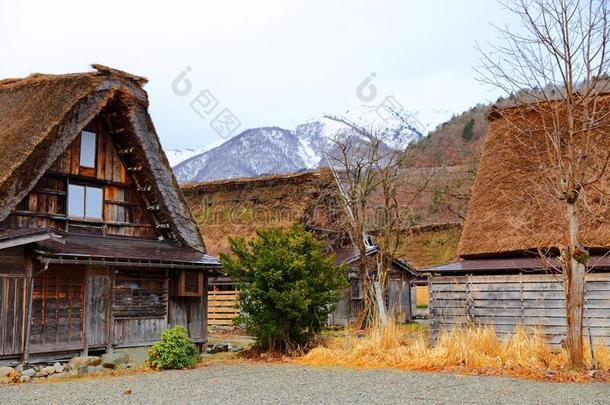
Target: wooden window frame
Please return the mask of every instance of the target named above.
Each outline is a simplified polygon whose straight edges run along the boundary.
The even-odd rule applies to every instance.
[[[205,287],[204,272],[196,270],[180,270],[178,275],[177,282],[174,289],[173,294],[174,296],[185,297],[202,297],[204,294]],[[197,272],[198,282],[198,291],[196,292],[186,290],[186,272]]]
[[[80,134],[79,153],[79,167],[86,170],[92,170],[94,175],[97,168],[98,136],[97,132],[87,130],[83,130]],[[93,156],[93,166],[87,166],[82,164],[83,148],[82,149],[83,141],[83,133],[89,133],[94,135],[94,140],[93,147],[94,145]]]
[[[68,181],[66,195],[66,212],[69,219],[81,221],[100,222],[104,222],[104,205],[105,201],[104,197],[105,191],[103,186],[99,185],[93,185],[84,183],[76,182],[72,182]],[[90,188],[101,189],[101,217],[87,217],[87,189]],[[70,194],[69,190],[71,185],[75,186],[79,186],[84,188],[83,197],[83,216],[76,216],[70,215]]]

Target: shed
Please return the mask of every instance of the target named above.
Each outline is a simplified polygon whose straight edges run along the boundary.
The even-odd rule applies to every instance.
[[[460,260],[454,263],[423,269],[430,274],[430,311],[433,334],[469,322],[492,324],[500,334],[514,331],[516,325],[541,326],[552,344],[560,344],[566,329],[564,292],[561,275],[555,270],[561,267],[552,248],[562,243],[564,236],[560,231],[566,219],[560,199],[538,198],[536,191],[550,180],[553,172],[540,172],[545,166],[545,157],[535,152],[544,146],[544,136],[533,123],[531,134],[526,140],[518,137],[515,129],[505,117],[513,113],[514,106],[506,106],[499,115],[499,106],[492,110],[489,127],[480,164],[469,202],[468,211],[458,249]],[[585,327],[596,341],[610,338],[610,264],[606,256],[610,248],[610,208],[604,199],[586,196],[591,215],[581,227],[582,242],[592,255],[586,281]],[[601,157],[610,147],[610,137],[600,133],[593,138],[594,146],[590,158],[595,164],[604,165]],[[610,187],[610,173],[606,172],[600,182],[601,191],[607,194]],[[599,102],[608,104],[608,95],[599,95]],[[541,119],[532,114],[525,116],[532,120]],[[538,251],[546,251],[545,260],[539,255]]]

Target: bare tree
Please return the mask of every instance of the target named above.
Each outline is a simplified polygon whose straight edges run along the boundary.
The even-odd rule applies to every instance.
[[[357,321],[357,327],[363,327],[377,321],[380,315],[378,303],[383,301],[387,287],[388,277],[402,237],[409,226],[412,214],[411,205],[418,195],[427,185],[431,176],[420,176],[417,182],[410,182],[404,178],[403,168],[406,151],[389,147],[383,142],[388,132],[381,128],[363,128],[342,118],[340,122],[346,124],[346,128],[338,133],[333,141],[333,151],[327,154],[327,158],[334,171],[336,180],[341,192],[349,218],[346,224],[348,232],[359,253],[358,268],[359,279],[363,290],[363,309]],[[373,231],[376,237],[375,243],[378,250],[377,260],[372,260],[366,255],[373,246],[369,237],[369,231]],[[376,296],[375,282],[380,283],[381,297]]]
[[[515,134],[521,149],[529,151],[531,156],[523,156],[524,161],[532,157],[540,180],[533,191],[535,199],[563,206],[563,213],[556,212],[562,219],[559,223],[563,241],[553,248],[559,251],[566,301],[567,335],[566,339],[572,366],[578,368],[584,367],[583,346],[583,331],[585,276],[588,266],[589,254],[582,245],[581,227],[593,214],[587,198],[595,193],[601,194],[600,181],[607,168],[609,155],[607,150],[600,150],[600,142],[609,126],[609,104],[599,96],[606,91],[609,64],[608,53],[609,24],[607,0],[509,0],[501,4],[520,19],[521,25],[515,30],[507,28],[499,29],[502,36],[502,44],[482,53],[483,64],[478,70],[482,81],[508,93],[510,105],[496,110]]]

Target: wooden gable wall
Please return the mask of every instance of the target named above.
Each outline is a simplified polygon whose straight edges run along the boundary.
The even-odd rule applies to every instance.
[[[144,204],[115,143],[103,119],[97,117],[84,129],[97,134],[96,168],[80,167],[80,136],[76,137],[73,143],[57,160],[39,181],[34,188],[5,221],[3,225],[13,228],[30,227],[37,228],[41,227],[57,229],[67,232],[103,235],[119,235],[153,239],[157,237],[148,209]],[[103,187],[103,220],[87,220],[68,217],[68,187],[70,183]]]

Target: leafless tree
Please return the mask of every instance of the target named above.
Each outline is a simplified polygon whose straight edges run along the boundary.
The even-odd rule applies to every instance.
[[[376,295],[375,282],[380,282],[382,296],[385,295],[389,273],[402,237],[408,227],[411,213],[410,206],[417,194],[427,185],[429,178],[419,181],[415,187],[411,183],[408,188],[401,169],[404,163],[405,151],[391,148],[384,143],[384,128],[363,128],[350,122],[344,130],[339,132],[333,141],[332,151],[327,156],[341,192],[349,219],[345,225],[359,254],[358,273],[363,292],[363,309],[357,321],[357,327],[364,327],[379,319],[378,301],[384,299]],[[378,251],[377,260],[373,260],[366,255],[373,246],[368,236],[370,230],[375,232]],[[400,193],[400,187],[405,187],[404,193]]]
[[[478,69],[481,80],[508,93],[510,106],[496,110],[516,135],[522,148],[532,154],[522,158],[536,163],[540,182],[532,189],[536,199],[563,206],[563,210],[554,214],[562,217],[560,228],[564,242],[552,247],[559,251],[566,301],[567,335],[566,339],[572,367],[584,368],[583,347],[583,331],[585,276],[588,266],[589,254],[582,245],[581,227],[592,215],[587,198],[596,193],[604,193],[599,184],[608,167],[608,150],[600,150],[600,142],[610,125],[609,117],[610,105],[600,95],[606,91],[609,62],[608,56],[609,18],[607,0],[508,0],[501,3],[522,22],[516,29],[499,28],[503,43],[482,52],[482,66]]]

